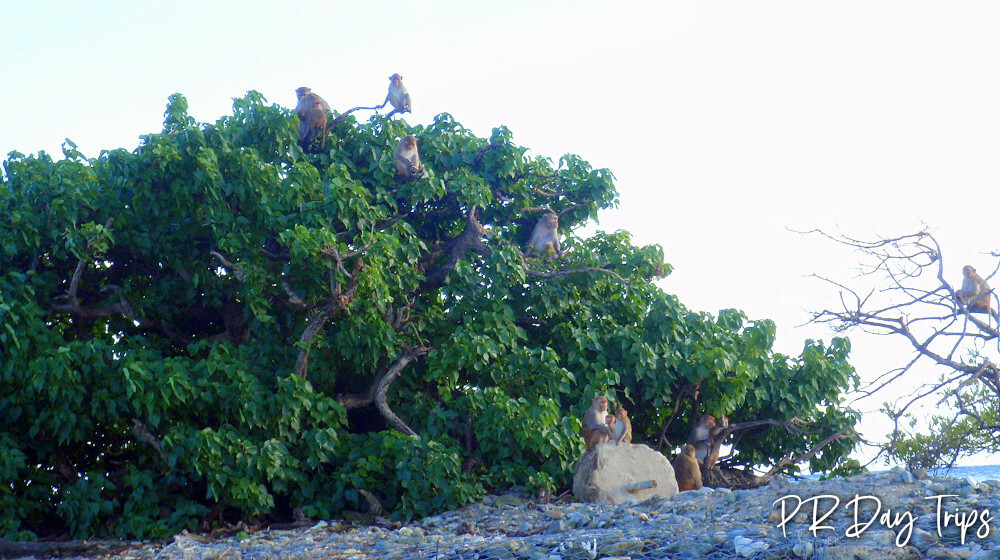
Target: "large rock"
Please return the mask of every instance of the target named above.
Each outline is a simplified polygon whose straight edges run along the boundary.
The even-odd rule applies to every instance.
[[[574,476],[573,493],[577,500],[588,502],[603,502],[609,504],[617,504],[629,499],[640,501],[656,496],[666,499],[679,493],[672,465],[664,456],[645,445],[626,444],[616,445],[613,441],[597,445],[594,450],[585,454],[577,463]]]

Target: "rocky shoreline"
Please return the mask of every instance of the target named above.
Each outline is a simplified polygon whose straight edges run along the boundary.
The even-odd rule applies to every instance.
[[[891,472],[820,481],[775,479],[769,486],[752,490],[704,489],[680,493],[673,498],[615,505],[584,503],[542,504],[511,495],[491,496],[464,508],[415,521],[395,529],[382,526],[351,526],[335,522],[321,522],[311,527],[286,531],[270,530],[209,540],[179,534],[172,543],[138,545],[75,558],[113,558],[117,560],[234,560],[275,558],[328,559],[465,559],[553,560],[677,558],[727,559],[731,558],[884,559],[936,558],[981,560],[1000,559],[1000,528],[993,516],[1000,513],[1000,481],[917,476],[897,469]]]

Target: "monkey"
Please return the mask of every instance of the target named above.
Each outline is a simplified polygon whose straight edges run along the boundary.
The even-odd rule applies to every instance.
[[[558,216],[554,213],[547,213],[542,216],[536,224],[528,241],[526,248],[526,254],[529,256],[535,253],[543,254],[553,250],[556,256],[561,256],[561,250],[558,237]]]
[[[394,113],[399,112],[411,112],[411,102],[410,97],[405,87],[402,82],[402,76],[396,73],[390,76],[390,84],[388,90],[387,96],[382,106],[384,107],[386,103],[391,103],[393,110],[386,116],[390,116]]]
[[[315,139],[317,135],[320,135],[320,140],[321,148],[325,148],[325,142],[327,126],[327,118],[325,113],[320,104],[316,103],[313,107],[306,109],[300,117],[300,122],[298,127],[299,139],[299,143],[303,148],[307,148]]]
[[[608,406],[608,399],[602,396],[597,396],[592,400],[592,404],[584,414],[582,428],[582,432],[586,445],[586,451],[592,451],[599,444],[609,441],[612,437],[612,431],[606,423],[606,419]]]
[[[712,468],[718,460],[723,438],[721,434],[729,425],[729,420],[724,414],[720,419],[716,426],[709,430],[709,447],[707,457],[703,467],[706,471]]]
[[[695,450],[695,456],[699,464],[703,464],[708,453],[710,442],[710,434],[712,429],[715,428],[716,423],[713,416],[706,414],[701,416],[697,422],[692,428],[687,440],[687,443],[692,445]]]
[[[309,87],[300,87],[296,89],[297,100],[296,113],[300,120],[298,127],[299,143],[304,149],[315,140],[317,134],[321,135],[321,148],[325,148],[325,140],[327,124],[326,112],[330,111],[330,105],[317,94],[311,92]]]
[[[967,265],[962,268],[964,278],[961,287],[956,293],[960,303],[968,305],[969,312],[975,312],[986,313],[1000,320],[996,310],[992,308],[991,303],[992,295],[990,286],[977,273],[974,267]]]
[[[616,445],[620,445],[622,443],[631,443],[632,437],[632,426],[626,409],[619,407],[615,412],[616,422],[614,426],[614,438]]]
[[[296,89],[296,94],[298,101],[296,107],[296,112],[300,119],[304,118],[306,112],[318,104],[325,117],[325,113],[331,111],[330,105],[321,97],[317,94],[311,92],[311,88],[305,87],[300,87]]]
[[[680,453],[674,460],[672,464],[679,491],[697,490],[703,487],[702,477],[698,461],[695,455],[696,451],[695,447],[690,444],[685,444],[682,448]]]
[[[613,435],[616,428],[616,420],[615,416],[611,414],[607,414],[605,418],[605,422],[606,426],[610,429]]]
[[[399,175],[406,178],[412,178],[419,177],[424,175],[424,169],[420,161],[419,154],[417,148],[417,138],[412,135],[408,135],[401,139],[394,152],[393,158],[393,162]]]

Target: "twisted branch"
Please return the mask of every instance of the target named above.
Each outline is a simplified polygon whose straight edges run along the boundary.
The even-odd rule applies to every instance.
[[[360,393],[338,396],[336,401],[348,410],[367,406],[374,402],[378,411],[388,423],[404,434],[419,438],[415,431],[408,427],[389,407],[387,403],[387,393],[390,385],[395,381],[410,362],[429,353],[432,348],[422,345],[410,348],[403,352],[397,360],[386,370],[377,375],[375,380],[365,393]]]

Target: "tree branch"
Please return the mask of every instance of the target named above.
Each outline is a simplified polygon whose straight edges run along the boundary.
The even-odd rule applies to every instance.
[[[246,277],[242,267],[236,265],[227,260],[225,257],[218,252],[213,250],[208,254],[215,256],[220,261],[223,266],[232,272],[237,280],[241,282],[245,281]]]
[[[162,447],[162,445],[158,438],[151,433],[146,425],[142,421],[137,418],[133,418],[133,433],[141,440],[152,446],[164,462],[168,462],[167,456]]]
[[[630,282],[613,271],[601,268],[589,267],[552,272],[544,272],[535,270],[528,268],[526,264],[523,265],[526,274],[533,277],[544,278],[548,279],[562,277],[574,274],[601,273],[609,275],[614,277],[626,285],[630,284]]]
[[[856,290],[842,283],[816,276],[840,289],[840,309],[813,312],[811,322],[830,324],[836,331],[845,332],[856,328],[866,332],[891,336],[905,341],[913,351],[912,358],[903,366],[886,371],[859,389],[860,399],[880,393],[894,383],[908,381],[912,374],[919,373],[921,379],[937,379],[933,381],[908,383],[909,398],[901,399],[897,396],[882,409],[893,420],[895,427],[888,442],[881,444],[883,451],[908,461],[914,456],[900,457],[898,442],[907,437],[910,430],[906,428],[911,408],[931,396],[939,409],[953,396],[958,407],[944,410],[929,424],[932,431],[939,432],[957,423],[962,415],[977,421],[992,414],[996,399],[1000,397],[1000,382],[996,366],[987,358],[985,343],[1000,338],[1000,325],[991,325],[989,316],[998,317],[991,311],[985,321],[973,314],[979,312],[962,303],[955,289],[945,276],[958,277],[959,266],[947,267],[938,241],[926,230],[896,237],[865,241],[843,236],[833,236],[819,230],[804,233],[817,234],[863,253],[860,277],[876,277],[869,285]],[[917,369],[922,367],[939,367],[945,370],[943,375],[930,376]],[[978,380],[985,391],[963,394],[963,390]],[[950,449],[941,448],[931,453],[944,460],[944,453],[957,457]],[[1000,429],[988,433],[994,442],[1000,435]],[[928,455],[919,460],[933,463],[933,458]],[[1000,269],[1000,263],[996,263],[991,279]],[[930,439],[936,439],[944,434],[935,434]]]
[[[355,409],[370,405],[374,402],[378,411],[388,423],[401,432],[419,438],[415,431],[408,427],[389,407],[387,403],[387,393],[390,385],[402,372],[405,367],[412,361],[429,353],[432,349],[423,345],[406,349],[400,356],[389,368],[377,375],[373,383],[365,393],[358,393],[346,395],[339,395],[336,400],[346,409]]]
[[[361,110],[376,110],[380,109],[385,106],[385,102],[382,106],[367,107],[357,107],[350,109],[336,117],[330,123],[327,128],[328,130],[343,121],[347,116],[356,111]]]
[[[364,268],[363,260],[359,258],[356,262],[353,272],[349,275],[349,283],[347,291],[341,292],[338,286],[329,302],[320,308],[303,332],[300,338],[298,355],[294,369],[294,374],[306,379],[309,356],[309,347],[313,339],[331,317],[337,312],[347,307],[353,299],[360,279],[360,273]]]
[[[854,439],[858,437],[852,426],[848,426],[840,430],[824,440],[815,445],[811,449],[795,458],[783,458],[764,475],[755,478],[755,484],[760,485],[766,484],[772,477],[786,467],[804,462],[809,460],[830,443],[844,439]]]
[[[430,348],[423,346],[418,346],[407,350],[388,370],[375,381],[375,401],[376,407],[384,418],[398,430],[406,434],[419,438],[415,431],[408,427],[389,407],[386,400],[389,387],[394,380],[400,375],[405,367],[413,360],[430,352]]]
[[[434,249],[428,250],[422,259],[422,266],[427,266],[439,255],[446,253],[449,254],[447,260],[427,273],[416,293],[421,293],[438,288],[443,285],[448,275],[455,267],[460,259],[469,251],[473,251],[480,255],[487,256],[491,254],[489,247],[483,242],[483,238],[487,235],[487,231],[477,219],[477,207],[471,207],[465,217],[466,225],[461,234],[457,237],[446,241]]]

